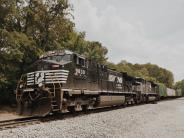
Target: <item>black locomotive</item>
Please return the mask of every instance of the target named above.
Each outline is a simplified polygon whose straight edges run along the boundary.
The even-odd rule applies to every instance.
[[[72,112],[82,110],[86,110],[90,108],[95,108],[109,106],[132,104],[136,103],[147,102],[156,102],[158,95],[157,90],[157,85],[152,82],[139,78],[132,77],[122,72],[118,72],[112,69],[107,68],[107,66],[99,64],[91,60],[86,59],[85,57],[76,53],[66,50],[61,51],[52,51],[45,54],[41,56],[39,60],[34,63],[31,67],[32,71],[22,76],[17,86],[16,97],[18,105],[19,113],[25,115],[44,116],[50,113],[71,111]]]

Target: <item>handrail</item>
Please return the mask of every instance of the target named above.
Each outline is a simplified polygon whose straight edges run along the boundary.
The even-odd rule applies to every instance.
[[[19,83],[24,82],[23,84],[24,87],[26,82],[22,81],[24,80],[22,79],[24,75],[21,75],[21,77],[19,81],[18,80],[18,84],[16,88],[16,99],[17,101],[21,101],[22,99],[21,100],[22,96],[21,98],[22,92],[21,95],[19,90],[18,92],[20,85],[21,84]]]

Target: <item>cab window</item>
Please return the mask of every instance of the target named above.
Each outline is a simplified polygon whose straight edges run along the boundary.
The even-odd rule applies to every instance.
[[[86,63],[84,62],[86,62],[84,58],[76,56],[74,57],[76,65],[81,65],[79,66],[85,67],[86,65]]]
[[[56,56],[52,56],[45,58],[48,60],[53,60],[59,62],[65,61],[63,62],[71,61],[71,55],[58,55]]]

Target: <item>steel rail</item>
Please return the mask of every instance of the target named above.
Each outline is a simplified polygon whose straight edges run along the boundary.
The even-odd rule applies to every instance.
[[[96,113],[105,112],[121,109],[126,107],[143,106],[145,105],[145,103],[141,103],[139,104],[131,104],[123,106],[122,105],[120,106],[102,107],[99,108],[89,109],[86,111],[77,111],[73,113],[71,112],[61,113],[50,115],[43,117],[28,117],[16,119],[0,121],[0,131],[10,129],[17,128],[22,126],[33,125],[48,122],[54,121],[63,120],[70,118],[82,116]],[[157,101],[158,103],[166,101],[175,100],[178,98],[173,98],[171,99],[166,99],[158,101]],[[147,104],[151,104],[153,103],[149,103]]]

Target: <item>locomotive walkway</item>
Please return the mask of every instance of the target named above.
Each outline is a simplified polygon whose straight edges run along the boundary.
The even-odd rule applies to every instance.
[[[184,98],[179,98],[172,100],[159,102],[158,104],[148,104],[137,106],[133,106],[131,107],[105,111],[68,118],[62,120],[54,121],[32,125],[28,125],[28,126],[0,131],[0,137],[57,137],[77,137],[81,138],[92,137],[105,137],[138,138],[174,138],[172,137],[179,138],[184,138]]]

